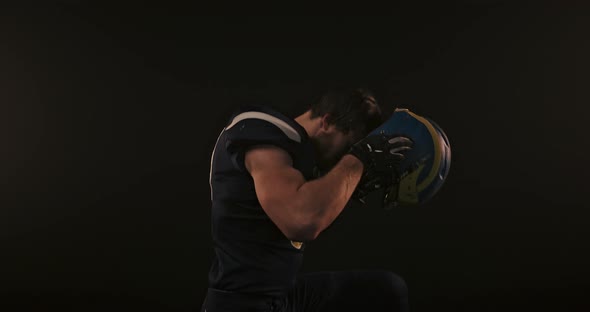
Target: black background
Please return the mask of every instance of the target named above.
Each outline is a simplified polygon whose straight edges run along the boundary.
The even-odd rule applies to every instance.
[[[368,207],[353,206],[342,214],[337,223],[308,246],[303,270],[388,269],[404,277],[409,286],[412,311],[589,311],[590,214],[586,203],[589,149],[589,130],[590,11],[583,5],[478,1],[448,2],[434,7],[397,5],[391,8],[346,7],[350,12],[387,14],[382,16],[326,16],[336,10],[288,6],[275,16],[199,16],[204,13],[224,13],[195,5],[160,4],[154,7],[88,6],[71,1],[49,6],[3,8],[0,53],[0,174],[1,304],[12,306],[11,311],[27,310],[96,311],[195,311],[202,302],[212,251],[210,236],[209,161],[214,142],[235,105],[246,100],[271,103],[292,115],[302,112],[313,94],[333,84],[367,85],[375,90],[387,115],[398,105],[434,119],[450,137],[453,159],[450,175],[437,197],[423,207],[380,211],[373,196]]]

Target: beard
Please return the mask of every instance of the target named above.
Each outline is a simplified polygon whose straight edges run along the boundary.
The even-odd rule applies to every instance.
[[[314,140],[313,142],[315,150],[315,156],[316,164],[318,168],[324,174],[332,169],[340,160],[346,153],[346,150],[342,151],[335,152],[326,148],[326,144],[322,144],[320,140]]]
[[[321,138],[315,138],[311,140],[314,147],[314,151],[315,153],[314,158],[317,166],[323,174],[324,173],[333,167],[334,159],[330,158],[327,150],[326,145]]]
[[[311,139],[314,149],[315,153],[314,157],[316,164],[318,168],[321,172],[325,173],[333,168],[349,150],[350,146],[342,146],[341,139],[337,140],[334,136],[325,135],[323,136],[318,136]]]
[[[322,159],[322,160],[318,162],[318,167],[320,170],[320,171],[324,173],[329,171],[337,164],[339,159],[334,158],[331,158],[327,159]]]

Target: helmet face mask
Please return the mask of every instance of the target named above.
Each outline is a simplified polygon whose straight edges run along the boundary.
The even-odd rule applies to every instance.
[[[431,199],[440,189],[448,175],[451,161],[451,151],[448,138],[442,129],[430,119],[418,115],[407,109],[398,108],[388,120],[372,132],[373,134],[381,132],[409,137],[413,142],[413,149],[405,153],[405,158],[399,165],[399,180],[393,181],[385,190],[383,203],[387,209],[400,205],[405,206],[422,205]]]

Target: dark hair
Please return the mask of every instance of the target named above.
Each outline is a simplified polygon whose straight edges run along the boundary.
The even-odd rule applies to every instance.
[[[311,112],[311,118],[321,117],[326,114],[329,114],[328,122],[347,135],[352,130],[359,139],[363,137],[383,123],[383,119],[380,108],[376,101],[373,93],[365,88],[357,88],[355,89],[332,89],[326,92],[313,102],[310,108]]]

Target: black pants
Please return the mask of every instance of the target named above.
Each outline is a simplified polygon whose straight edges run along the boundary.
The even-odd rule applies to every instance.
[[[387,271],[337,271],[335,272],[319,272],[303,274],[299,276],[295,287],[287,296],[280,298],[244,295],[241,294],[209,289],[204,303],[200,312],[232,312],[236,311],[275,312],[311,312],[320,311],[324,312],[337,311],[367,311],[408,312],[408,297],[406,284],[399,276]]]

